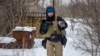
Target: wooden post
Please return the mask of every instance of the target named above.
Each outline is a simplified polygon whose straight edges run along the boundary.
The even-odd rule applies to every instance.
[[[53,6],[55,9],[55,0],[53,0]]]

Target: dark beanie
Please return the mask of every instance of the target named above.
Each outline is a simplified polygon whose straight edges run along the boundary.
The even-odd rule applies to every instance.
[[[49,5],[46,9],[46,16],[47,20],[52,21],[54,20],[55,16],[55,11],[54,7],[50,6]],[[54,16],[52,17],[48,17],[48,13],[49,13],[52,12],[54,13]]]
[[[55,9],[51,6],[48,6],[46,10],[46,13],[52,12],[55,13]]]

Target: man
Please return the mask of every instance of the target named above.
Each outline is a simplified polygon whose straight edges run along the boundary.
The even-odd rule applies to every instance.
[[[63,56],[63,46],[62,48],[63,42],[61,41],[62,37],[63,33],[62,35],[62,30],[63,30],[67,27],[67,23],[60,17],[55,16],[55,10],[52,6],[48,6],[46,10],[46,20],[43,20],[40,27],[40,33],[43,35],[40,37],[46,37],[46,40],[42,42],[42,45],[45,46],[43,47],[47,49],[47,56]],[[66,41],[66,40],[65,39],[65,41]],[[44,45],[44,43],[45,43],[45,44]]]

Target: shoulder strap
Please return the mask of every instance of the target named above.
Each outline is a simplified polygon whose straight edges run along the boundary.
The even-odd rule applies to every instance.
[[[57,23],[57,16],[55,16],[54,28],[54,32],[55,30],[57,33],[58,28]]]
[[[55,20],[54,25],[55,23],[54,28],[55,30],[57,34],[58,32],[58,22],[57,17],[56,15]],[[61,30],[61,34],[65,35],[66,34],[64,30]]]

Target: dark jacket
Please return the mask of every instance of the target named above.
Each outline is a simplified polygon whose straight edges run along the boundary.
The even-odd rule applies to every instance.
[[[45,49],[46,48],[46,44],[47,40],[49,40],[55,42],[61,41],[61,43],[64,47],[66,45],[67,41],[67,40],[66,36],[65,36],[61,34],[51,34],[51,36],[49,37],[55,36],[57,37],[53,39],[51,38],[46,38],[42,41],[42,45]],[[62,21],[64,22],[65,26],[61,27],[61,25],[57,24],[59,25],[57,25],[59,30],[65,30],[68,26],[66,22],[60,17],[58,15],[57,20],[57,22]],[[42,26],[41,25],[41,27],[42,27]],[[48,28],[48,27],[47,26],[47,28]]]
[[[40,33],[43,35],[40,37],[48,37],[50,38],[46,38],[42,41],[42,45],[45,49],[46,48],[46,44],[47,40],[49,40],[55,42],[61,41],[62,44],[63,46],[66,41],[64,41],[62,42],[63,39],[65,38],[62,39],[62,37],[61,30],[65,30],[63,29],[67,28],[68,25],[67,24],[62,18],[58,16],[56,18],[55,13],[55,9],[52,7],[50,6],[46,8],[46,20],[43,20],[40,27]],[[48,14],[49,12],[53,12],[55,14],[51,17],[49,17]],[[57,26],[57,30],[53,30],[55,29],[55,26]],[[56,31],[58,33],[54,34],[52,34]],[[57,19],[57,20],[56,21],[56,19]],[[52,23],[49,23],[50,22]],[[57,23],[57,24],[56,25],[56,23]],[[56,37],[53,37],[54,36]]]

